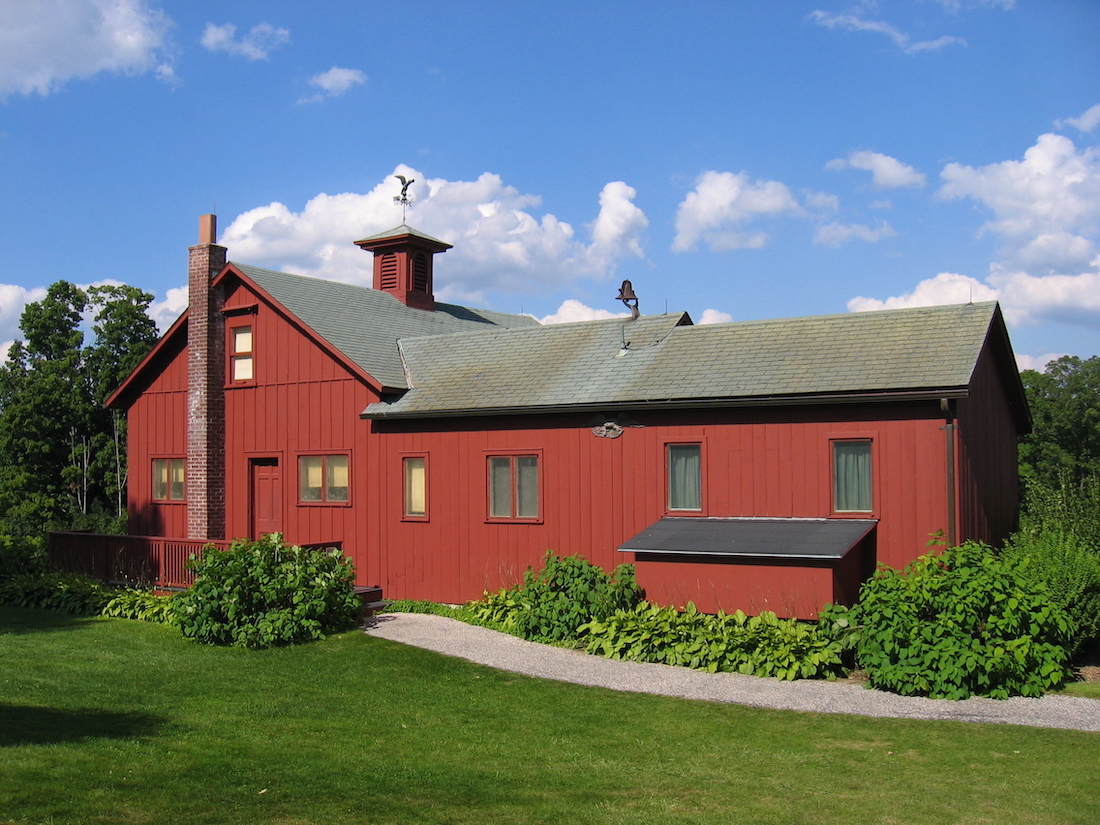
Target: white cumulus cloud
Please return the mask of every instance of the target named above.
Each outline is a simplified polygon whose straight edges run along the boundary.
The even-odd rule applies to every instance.
[[[540,319],[540,324],[547,325],[628,317],[630,313],[614,313],[606,310],[589,307],[576,299],[566,299],[555,312]]]
[[[731,314],[711,308],[707,308],[703,312],[697,324],[704,325],[724,323],[728,323],[734,320]]]
[[[943,184],[938,194],[945,199],[970,198],[992,211],[993,217],[981,230],[997,233],[1005,245],[1004,253],[1011,262],[1022,263],[1024,259],[1033,267],[1045,265],[1036,256],[1046,247],[1052,254],[1049,266],[1056,268],[1079,268],[1086,265],[1094,252],[1094,240],[1100,229],[1100,149],[1095,147],[1078,150],[1072,141],[1062,135],[1044,134],[1025,152],[1022,160],[1009,160],[976,168],[958,163],[948,164],[941,173]],[[1067,260],[1067,250],[1075,250],[1075,260]],[[1055,245],[1044,241],[1044,236],[1059,239]]]
[[[854,32],[871,32],[886,36],[902,51],[907,54],[915,54],[927,51],[932,51],[951,45],[967,45],[964,39],[953,36],[942,36],[934,40],[913,41],[910,36],[885,21],[868,20],[857,14],[830,13],[825,11],[818,10],[811,13],[807,19],[830,30],[838,29]]]
[[[37,287],[28,289],[18,285],[6,284],[0,284],[0,362],[6,360],[9,346],[18,338],[22,338],[19,326],[21,317],[26,304],[39,301],[46,297],[47,291],[45,287]]]
[[[826,165],[826,169],[837,170],[852,168],[871,172],[873,185],[877,189],[886,189],[906,187],[924,187],[927,177],[912,167],[888,155],[869,151],[857,151],[851,153],[847,159],[839,158],[829,161]]]
[[[1030,369],[1045,373],[1047,366],[1052,362],[1070,353],[1049,353],[1037,356],[1031,356],[1024,354],[1016,353],[1017,368],[1021,371]]]
[[[673,252],[693,251],[701,241],[716,252],[742,248],[760,248],[768,242],[766,232],[744,230],[744,225],[760,217],[805,214],[787,186],[780,182],[767,180],[751,180],[747,173],[707,171],[697,179],[695,188],[678,206],[676,221],[676,234],[672,246]]]
[[[321,94],[300,98],[299,103],[319,102],[328,97],[339,97],[355,86],[365,84],[368,78],[361,70],[336,67],[332,69],[315,75],[308,81],[310,85],[321,90]]]
[[[896,233],[888,222],[883,221],[875,228],[859,224],[846,225],[834,222],[820,226],[816,231],[813,243],[835,248],[839,247],[851,240],[856,239],[874,243],[886,237],[894,237]]]
[[[1078,117],[1056,121],[1056,127],[1062,128],[1067,125],[1086,133],[1091,133],[1100,123],[1100,102],[1090,108]]]
[[[187,285],[168,289],[164,301],[153,301],[149,308],[149,314],[156,324],[159,330],[163,333],[179,316],[188,306],[189,299]]]
[[[620,259],[641,254],[641,234],[648,222],[632,203],[635,190],[617,181],[604,186],[589,243],[577,238],[572,225],[550,214],[535,214],[541,200],[505,184],[497,174],[484,173],[471,182],[428,178],[413,168],[400,164],[393,172],[415,180],[408,190],[414,204],[407,220],[418,229],[454,245],[436,264],[435,292],[444,301],[480,302],[487,291],[543,292],[581,278],[604,279],[613,273]],[[367,193],[317,194],[297,213],[278,201],[242,213],[226,228],[220,241],[233,259],[335,280],[369,285],[372,281],[372,257],[353,245],[352,241],[398,226],[402,212],[392,201],[401,185],[390,175]]]
[[[945,272],[920,282],[912,292],[881,300],[860,296],[853,298],[848,302],[847,307],[851,312],[920,307],[997,300],[999,295],[997,290],[974,278],[955,273]]]
[[[165,56],[171,22],[163,12],[150,8],[146,0],[6,0],[0,4],[0,102],[13,94],[45,96],[57,91],[69,80],[90,77],[103,72],[132,75],[154,71],[161,79],[172,79],[172,69]]]
[[[644,257],[641,238],[649,223],[643,211],[632,202],[637,194],[634,188],[621,181],[614,181],[605,185],[599,196],[600,211],[595,222],[590,225],[592,242],[591,253],[593,259],[603,261],[606,267],[613,266],[614,262],[625,257]]]
[[[1072,274],[1035,275],[1026,271],[1009,268],[999,263],[992,264],[988,281],[999,292],[1008,320],[1021,324],[1033,324],[1044,320],[1092,327],[1100,331],[1100,255],[1085,270]]]
[[[200,41],[203,47],[212,52],[222,51],[235,56],[242,56],[254,61],[267,59],[269,52],[289,42],[290,38],[290,30],[283,28],[279,28],[263,22],[253,27],[248,33],[236,38],[236,25],[229,23],[220,26],[212,23],[206,25]]]

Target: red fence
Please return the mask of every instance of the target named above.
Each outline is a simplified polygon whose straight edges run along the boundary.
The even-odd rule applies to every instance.
[[[198,555],[204,547],[211,546],[225,550],[230,542],[141,536],[106,535],[72,532],[49,533],[49,558],[51,566],[62,571],[81,574],[111,583],[136,584],[167,589],[180,589],[189,587],[193,582],[193,575],[185,566],[192,553]],[[342,549],[342,542],[320,542],[301,546],[314,549],[329,548]]]

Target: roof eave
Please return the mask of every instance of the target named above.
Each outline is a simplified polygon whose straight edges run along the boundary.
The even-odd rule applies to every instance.
[[[825,404],[854,404],[861,403],[938,401],[945,398],[954,399],[967,397],[969,393],[967,385],[913,390],[888,390],[852,393],[827,393],[746,397],[734,397],[593,402],[539,406],[523,405],[424,411],[369,412],[372,408],[383,404],[372,405],[359,414],[362,419],[377,420],[463,418],[496,415],[525,415],[598,412],[617,410],[668,410],[789,406],[805,406]]]

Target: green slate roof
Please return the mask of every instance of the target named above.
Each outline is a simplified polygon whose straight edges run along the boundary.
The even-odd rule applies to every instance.
[[[289,274],[233,262],[234,266],[306,325],[373,377],[386,389],[404,389],[408,386],[397,343],[401,337],[434,336],[499,327],[538,326],[538,322],[531,317],[474,309],[437,302],[435,312],[410,308],[388,293],[360,286]]]
[[[880,393],[927,396],[964,393],[997,312],[997,303],[986,303],[695,326],[684,315],[644,316],[634,321],[622,319],[428,337],[403,336],[400,345],[412,389],[396,400],[367,407],[365,418],[423,417],[673,404],[750,403],[824,397],[866,396]]]

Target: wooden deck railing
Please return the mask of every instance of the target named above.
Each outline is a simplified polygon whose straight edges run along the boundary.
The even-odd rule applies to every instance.
[[[164,589],[185,589],[193,583],[193,575],[185,566],[191,554],[198,554],[203,548],[211,545],[224,550],[231,544],[226,541],[207,541],[179,538],[107,535],[73,532],[49,533],[49,561],[54,568],[67,572],[78,573],[107,582],[123,584],[135,584]],[[331,548],[342,549],[342,542],[305,543],[300,546],[316,549]]]

